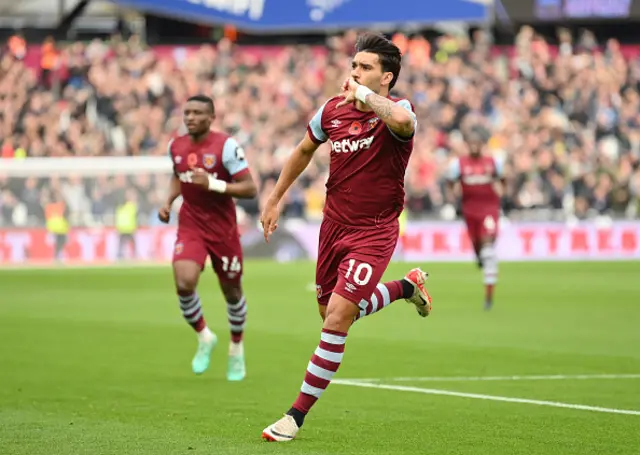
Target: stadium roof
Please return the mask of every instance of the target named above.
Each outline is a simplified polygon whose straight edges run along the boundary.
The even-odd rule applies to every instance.
[[[0,0],[0,26],[9,28],[36,27],[54,27],[60,20],[62,16],[70,11],[78,4],[79,0]],[[87,6],[78,22],[78,26],[88,28],[94,27],[99,28],[107,22],[112,25],[119,7],[112,2],[105,0],[93,0]]]
[[[232,24],[245,29],[267,32],[283,32],[290,31],[336,29],[352,27],[378,27],[392,25],[423,25],[444,22],[459,22],[484,23],[490,19],[492,0],[391,0],[392,8],[388,0],[111,0],[118,4],[160,15],[176,17],[201,23],[219,23]]]

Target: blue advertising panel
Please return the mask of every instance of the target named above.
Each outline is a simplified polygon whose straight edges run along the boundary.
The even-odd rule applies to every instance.
[[[374,25],[412,23],[428,24],[443,21],[464,21],[478,23],[488,20],[490,13],[487,0],[239,0],[111,0],[118,4],[149,12],[197,22],[231,24],[241,28],[268,31],[275,31],[362,27]]]

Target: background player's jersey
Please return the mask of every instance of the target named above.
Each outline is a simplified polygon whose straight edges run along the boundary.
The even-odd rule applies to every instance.
[[[193,168],[202,168],[218,179],[229,182],[238,177],[249,172],[243,149],[239,145],[236,140],[223,133],[215,132],[210,132],[206,139],[199,143],[193,143],[188,135],[179,137],[169,143],[169,153],[174,165],[174,171],[180,182],[183,201],[179,215],[179,229],[194,229],[201,235],[213,241],[223,241],[237,234],[236,208],[233,200],[230,196],[209,191],[190,182]]]
[[[373,228],[394,221],[401,213],[404,203],[404,186],[405,172],[413,147],[413,137],[404,139],[397,137],[374,112],[361,112],[352,104],[336,109],[336,105],[344,98],[336,97],[326,102],[318,111],[308,125],[308,131],[312,140],[318,144],[329,140],[331,147],[331,154],[329,178],[326,185],[327,193],[324,215],[330,219],[343,225]],[[413,106],[406,100],[393,100],[413,114],[414,119]]]
[[[454,159],[451,163],[448,170],[448,179],[452,181],[460,181],[462,190],[462,212],[464,216],[477,215],[483,215],[487,213],[500,211],[500,199],[493,185],[495,181],[503,176],[503,167],[502,162],[492,157],[482,156],[475,158],[468,156]]]

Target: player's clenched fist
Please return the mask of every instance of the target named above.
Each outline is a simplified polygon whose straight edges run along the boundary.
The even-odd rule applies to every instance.
[[[165,204],[164,206],[159,209],[158,216],[159,220],[164,223],[168,223],[170,219],[171,209],[170,205]]]
[[[262,212],[260,220],[263,230],[264,237],[266,242],[269,242],[269,238],[278,227],[279,211],[278,202],[269,198]]]
[[[198,185],[208,190],[209,188],[209,173],[201,168],[194,168],[193,171],[192,179],[191,183]]]
[[[335,106],[338,108],[353,102],[356,100],[356,91],[360,85],[351,77],[346,79],[341,88],[341,95],[344,99]]]

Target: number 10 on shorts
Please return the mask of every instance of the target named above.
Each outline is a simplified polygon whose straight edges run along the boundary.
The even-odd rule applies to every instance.
[[[356,267],[356,259],[349,259],[349,267],[345,275],[345,279],[349,279],[353,271],[353,281],[358,285],[363,286],[369,283],[372,276],[373,270],[372,266],[369,264],[364,262],[360,262]]]

